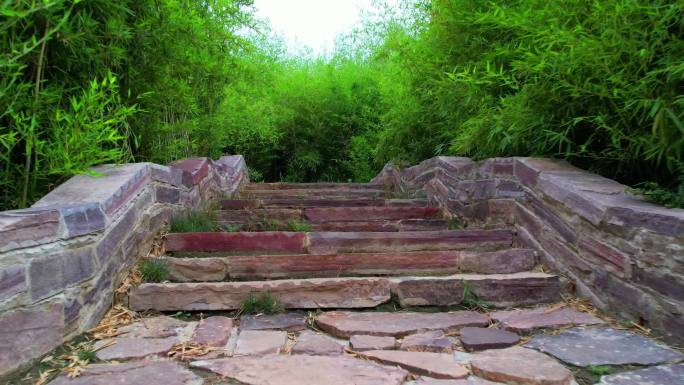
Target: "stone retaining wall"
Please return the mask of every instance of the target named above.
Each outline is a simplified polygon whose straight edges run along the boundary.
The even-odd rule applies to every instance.
[[[666,208],[648,203],[628,192],[628,187],[611,180],[576,168],[565,162],[536,158],[495,158],[477,162],[462,157],[435,157],[403,171],[388,164],[373,181],[405,191],[422,189],[449,214],[465,221],[483,224],[514,223],[523,242],[537,250],[543,263],[572,282],[577,295],[588,299],[601,309],[653,329],[672,342],[684,342],[684,210]]]
[[[224,194],[232,195],[248,177],[243,156],[225,156],[216,161],[205,158],[193,158],[172,163],[169,167],[150,163],[99,166],[93,169],[94,175],[78,175],[65,182],[28,209],[0,212],[0,347],[0,379],[59,345],[68,338],[94,327],[112,304],[114,290],[137,257],[148,253],[155,238],[174,212],[187,208],[195,208]]]

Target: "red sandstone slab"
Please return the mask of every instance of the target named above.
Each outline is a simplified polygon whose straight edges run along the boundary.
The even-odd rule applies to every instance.
[[[452,332],[467,326],[487,326],[490,318],[477,312],[463,311],[440,313],[394,312],[361,312],[333,311],[321,314],[317,319],[316,323],[320,329],[340,338],[349,338],[354,335],[364,335],[402,337],[410,334],[438,330],[446,332]]]
[[[345,253],[402,251],[449,250],[469,248],[476,248],[480,250],[493,250],[512,245],[513,239],[513,233],[509,230],[464,230],[460,231],[433,231],[399,232],[395,233],[387,232],[369,232],[365,233],[353,232],[315,232],[309,234],[309,249],[310,253],[322,254]]]
[[[231,199],[229,200],[222,200],[220,203],[220,207],[224,210],[235,210],[254,209],[261,206],[261,202],[259,200],[247,199]]]
[[[262,232],[256,233],[242,232],[234,233],[215,232],[211,233],[172,233],[167,235],[165,245],[167,251],[196,251],[207,252],[211,251],[252,252],[281,252],[302,253],[306,252],[306,234],[293,232]]]
[[[238,337],[234,354],[235,356],[252,355],[277,354],[284,348],[288,338],[287,332],[283,331],[267,330],[242,330]]]
[[[474,374],[485,379],[497,382],[536,385],[570,385],[573,381],[573,373],[554,359],[546,355],[527,348],[517,347],[490,350],[474,355],[470,363]]]
[[[221,316],[213,316],[200,321],[197,326],[192,337],[191,341],[198,344],[211,346],[214,347],[222,347],[227,344],[233,328],[233,319]]]
[[[243,357],[191,362],[191,367],[208,370],[246,385],[302,385],[306,384],[325,385],[389,385],[402,385],[408,374],[405,370],[389,366],[380,365],[369,361],[343,356],[315,356],[296,354],[298,355],[272,355],[260,357]]]
[[[440,213],[440,209],[433,207],[387,207],[382,206],[378,207],[333,208],[308,208],[304,210],[304,216],[310,221],[314,223],[341,221],[357,221],[361,219],[366,221],[377,220],[396,220],[414,218],[432,218],[437,217]]]
[[[376,350],[372,351],[358,352],[360,356],[389,365],[397,365],[415,374],[422,375],[442,379],[459,379],[467,377],[469,373],[467,369],[456,362],[451,354],[422,352],[416,352],[389,350]]]
[[[448,353],[453,353],[453,345],[450,339],[440,330],[427,332],[414,334],[406,336],[403,340],[399,349],[401,350],[419,352]]]
[[[129,294],[129,306],[135,311],[146,310],[169,311],[188,310],[233,310],[241,308],[243,301],[264,292],[269,292],[279,304],[286,308],[297,309],[330,308],[359,308],[374,307],[390,299],[389,280],[381,278],[315,278],[286,280],[239,282],[201,283],[175,283],[157,284],[149,283],[140,285],[132,289]]]
[[[295,345],[291,348],[291,354],[303,354],[319,356],[337,356],[344,353],[344,345],[338,342],[327,335],[316,333],[312,331],[303,331],[297,338]]]
[[[365,198],[325,199],[318,197],[311,197],[307,199],[274,198],[252,199],[239,199],[225,200],[221,201],[221,207],[226,210],[231,209],[277,208],[296,208],[319,207],[358,207],[377,206],[400,207],[423,207],[428,206],[428,201],[424,199],[371,199]]]
[[[211,257],[205,258],[185,258],[169,257],[161,259],[166,263],[169,270],[169,280],[173,282],[199,282],[222,281],[228,277],[228,267],[226,261],[222,258],[215,258]]]
[[[313,223],[311,226],[312,231],[319,232],[328,232],[332,231],[337,232],[398,232],[400,227],[398,221],[390,221],[378,220],[376,221],[354,221],[332,222]]]
[[[398,298],[401,307],[420,306],[454,306],[459,304],[463,301],[464,282],[468,283],[469,287],[482,302],[499,307],[503,307],[557,302],[560,298],[560,286],[558,276],[533,272],[510,274],[460,274],[443,277],[401,277],[392,279],[392,291]]]
[[[243,196],[251,198],[270,198],[307,199],[313,197],[348,198],[383,198],[387,193],[383,190],[361,189],[290,189],[288,190],[251,190],[243,192]]]
[[[525,333],[544,328],[561,328],[571,326],[604,324],[604,321],[588,313],[583,313],[570,308],[566,308],[550,310],[545,308],[538,308],[534,309],[530,309],[506,311],[498,311],[491,314],[493,320],[500,323],[500,327],[504,329],[521,333]]]
[[[142,360],[126,363],[104,364],[94,364],[88,365],[78,377],[72,378],[66,373],[60,375],[48,385],[111,385],[115,384],[138,385],[196,385],[201,383],[203,379],[181,365],[172,361]]]
[[[399,221],[399,231],[445,231],[449,229],[449,225],[447,220],[439,219],[406,219]]]
[[[396,348],[397,343],[394,337],[379,336],[363,335],[353,335],[350,339],[349,344],[351,349],[355,351],[382,350],[391,350]]]
[[[301,219],[302,215],[302,211],[297,209],[281,209],[273,208],[271,209],[266,209],[222,210],[217,212],[217,217],[219,221],[235,222],[246,223],[250,221],[258,221],[266,219],[284,221]]]
[[[520,341],[520,337],[516,334],[511,332],[492,328],[486,328],[466,327],[461,330],[459,337],[464,348],[470,351],[474,351],[505,348],[515,345]]]

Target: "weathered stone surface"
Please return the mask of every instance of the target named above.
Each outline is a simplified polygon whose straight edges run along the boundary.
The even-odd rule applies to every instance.
[[[61,208],[60,210],[70,238],[103,230],[106,224],[106,218],[100,207],[100,203],[86,203],[88,204],[77,205]]]
[[[467,377],[469,373],[464,367],[456,362],[451,354],[422,352],[417,352],[390,350],[370,350],[372,351],[359,352],[360,356],[374,360],[389,365],[397,365],[415,374],[423,375],[435,378],[450,379],[458,379]]]
[[[470,376],[466,379],[450,380],[429,378],[427,377],[422,377],[416,381],[415,385],[503,385],[497,382],[497,383],[489,381],[479,378]]]
[[[137,337],[140,338],[162,338],[174,336],[178,335],[178,330],[187,326],[187,322],[168,316],[158,316],[150,318],[144,318],[131,324],[123,326],[118,329],[119,334],[131,338]]]
[[[282,330],[290,332],[300,331],[306,329],[307,323],[307,315],[300,313],[284,313],[280,314],[247,316],[243,316],[240,320],[240,330]]]
[[[213,347],[221,347],[225,346],[229,339],[233,328],[233,319],[221,316],[214,316],[204,319],[199,322],[191,339],[192,342],[203,345],[207,345]]]
[[[401,369],[380,365],[371,362],[343,356],[330,357],[326,356],[292,355],[272,355],[261,357],[244,357],[192,362],[191,367],[205,369],[247,385],[286,385],[303,384],[330,385],[349,385],[352,378],[354,385],[401,385],[409,373]]]
[[[581,236],[578,242],[578,246],[583,255],[599,262],[610,270],[621,274],[622,275],[628,274],[629,270],[630,259],[629,256],[614,248],[600,241],[588,236]]]
[[[273,252],[306,253],[306,234],[293,232],[238,232],[234,233],[224,232],[215,232],[213,233],[174,233],[166,235],[166,241],[165,245],[167,251],[218,251],[243,252]]]
[[[169,164],[169,167],[173,169],[180,170],[183,172],[183,184],[188,187],[199,184],[208,174],[212,163],[211,160],[205,157],[195,157],[176,161]]]
[[[470,287],[483,302],[502,307],[556,302],[559,298],[560,290],[558,276],[534,272],[522,272],[524,273],[479,275],[473,274],[460,274],[442,277],[401,277],[392,279],[392,292],[397,295],[401,306],[452,306],[457,305],[463,300],[464,282],[468,283]]]
[[[535,188],[539,179],[540,173],[550,171],[565,171],[570,172],[575,171],[579,171],[579,169],[573,167],[566,162],[556,160],[540,158],[531,158],[520,157],[515,158],[514,169],[514,173],[520,182],[526,186],[531,188]]]
[[[67,287],[75,284],[93,276],[96,266],[92,248],[88,247],[74,250],[61,250],[56,254],[42,258],[33,259],[30,264],[29,268],[30,288],[31,298],[34,300],[39,300],[61,291]]]
[[[19,247],[26,241],[30,244],[41,244],[52,240],[59,236],[60,214],[58,210],[54,209],[25,209],[23,210],[17,210],[0,212],[0,239],[4,240],[0,247],[0,251],[3,251]]]
[[[21,265],[15,265],[2,268],[0,268],[0,302],[26,290],[27,286],[26,281],[26,268]]]
[[[667,385],[684,384],[684,364],[676,365],[664,365],[609,375],[602,377],[598,385]]]
[[[134,311],[152,309],[160,311],[187,310],[232,310],[240,308],[244,300],[261,292],[270,292],[279,304],[287,308],[299,309],[320,308],[357,308],[374,307],[390,299],[389,281],[381,278],[311,278],[313,279],[266,281],[207,283],[186,283],[144,284],[132,289],[129,295],[129,304]]]
[[[337,254],[257,255],[229,256],[221,258],[178,258],[168,259],[172,272],[172,278],[178,276],[176,280],[199,280],[210,281],[225,276],[223,269],[227,265],[231,277],[244,279],[321,277],[346,275],[353,276],[364,275],[437,274],[465,272],[484,273],[511,273],[529,270],[534,266],[535,261],[534,252],[529,249],[508,249],[491,252],[457,251],[429,251],[347,254]]]
[[[512,347],[505,349],[495,349],[475,354],[470,363],[474,374],[490,381],[531,385],[570,385],[573,380],[573,373],[552,358],[533,350],[519,347]]]
[[[400,350],[419,352],[449,353],[453,352],[452,341],[440,330],[409,335],[404,338],[400,346]]]
[[[375,252],[404,251],[450,250],[476,247],[480,250],[493,250],[512,245],[512,232],[508,230],[461,230],[459,231],[426,231],[389,233],[377,232],[362,233],[350,232],[315,232],[309,234],[309,251],[316,254]]]
[[[282,350],[287,342],[288,337],[286,332],[282,331],[266,330],[244,330],[239,333],[236,347],[233,354],[237,356],[246,355],[253,355],[276,354]]]
[[[518,343],[520,339],[518,335],[514,333],[506,331],[490,328],[481,328],[467,327],[460,330],[460,337],[459,337],[463,346],[470,351],[475,351],[491,349],[497,349],[509,347]]]
[[[314,331],[303,331],[298,335],[296,343],[291,350],[291,354],[302,354],[322,356],[342,355],[344,351],[344,345],[326,335],[313,332]]]
[[[180,191],[178,188],[163,186],[157,186],[155,190],[155,201],[159,203],[179,204],[180,200]]]
[[[642,336],[625,331],[608,328],[574,328],[557,335],[543,335],[535,337],[528,343],[526,347],[542,351],[556,357],[561,360],[576,366],[585,367],[591,365],[625,365],[630,364],[649,365],[673,362],[684,360],[684,355],[668,347],[656,343],[652,340]]]
[[[546,328],[561,328],[569,326],[584,325],[594,325],[606,323],[604,321],[588,313],[583,313],[570,308],[555,309],[551,310],[544,308],[492,312],[490,315],[494,321],[498,322],[503,329],[523,333],[530,332],[537,329]]]
[[[164,259],[169,269],[169,280],[175,282],[201,282],[222,281],[226,279],[228,275],[228,268],[224,260],[220,258],[177,258],[173,257]]]
[[[401,337],[411,334],[436,330],[441,330],[447,332],[455,331],[466,326],[487,326],[489,318],[476,312],[461,311],[446,313],[383,312],[369,312],[365,313],[359,312],[334,311],[323,313],[317,318],[316,323],[322,330],[341,338],[349,338],[353,335],[361,334],[379,336],[388,336]]]
[[[389,207],[381,206],[379,207],[324,208],[308,208],[304,209],[304,214],[305,218],[314,223],[342,221],[358,221],[360,218],[366,221],[381,220],[396,220],[412,218],[433,218],[439,215],[440,209],[433,207]]]
[[[351,350],[357,351],[380,350],[388,350],[395,349],[397,344],[395,337],[391,337],[364,335],[352,335],[349,342]]]
[[[70,378],[64,373],[48,384],[50,385],[111,385],[115,384],[138,385],[202,385],[202,379],[177,363],[170,361],[151,361],[146,360],[120,364],[97,364],[89,365],[79,377],[74,378]]]
[[[0,350],[0,376],[6,374],[33,359],[49,351],[62,343],[62,335],[64,327],[63,305],[59,303],[53,303],[43,307],[27,310],[19,310],[11,312],[5,312],[0,315],[0,345],[4,348]]]
[[[41,208],[64,207],[77,207],[88,204],[97,204],[103,209],[105,214],[112,217],[145,186],[150,182],[149,162],[123,165],[103,165],[91,169],[101,175],[95,176],[83,174],[74,176],[59,186],[37,202],[32,207]]]
[[[139,359],[151,356],[164,356],[171,350],[173,346],[179,343],[179,339],[175,336],[161,338],[145,338],[123,337],[115,338],[113,345],[111,340],[102,340],[95,343],[94,349],[99,360],[122,360]]]

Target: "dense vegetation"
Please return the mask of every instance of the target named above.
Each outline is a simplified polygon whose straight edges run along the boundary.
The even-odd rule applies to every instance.
[[[369,180],[388,160],[407,165],[438,154],[483,158],[493,156],[534,155],[564,158],[579,166],[645,189],[650,199],[682,206],[684,197],[684,2],[673,0],[571,0],[560,2],[537,0],[406,0],[400,10],[382,9],[347,36],[340,37],[336,51],[325,57],[289,54],[263,23],[254,19],[249,0],[124,0],[0,0],[0,167],[0,208],[25,207],[65,178],[98,163],[135,160],[161,162],[196,155],[216,157],[228,152],[245,154],[254,179],[310,181],[321,180]]]

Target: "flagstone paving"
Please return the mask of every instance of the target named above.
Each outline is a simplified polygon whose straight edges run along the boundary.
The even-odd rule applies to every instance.
[[[543,335],[535,337],[524,346],[547,353],[567,363],[581,367],[607,365],[650,365],[680,361],[684,360],[684,355],[666,346],[659,344],[648,338],[626,331],[603,327],[601,328],[574,328],[557,335]]]
[[[494,324],[488,328],[465,326],[473,323],[481,326],[488,323],[489,316],[473,312],[418,313],[408,312],[332,312],[318,314],[313,325],[307,325],[305,313],[287,313],[270,316],[244,316],[238,319],[221,316],[204,317],[198,321],[184,321],[166,316],[146,318],[120,328],[117,336],[96,342],[93,347],[101,363],[89,365],[81,375],[73,379],[61,374],[48,385],[197,385],[237,383],[251,385],[411,385],[576,385],[573,373],[577,366],[639,364],[643,369],[611,367],[615,373],[601,378],[599,385],[671,385],[684,383],[684,355],[641,335],[602,326],[572,328],[559,334],[556,328],[535,336],[525,345],[509,347],[518,343],[520,336],[514,332],[498,329],[503,323]],[[184,349],[189,352],[186,358],[166,353]],[[194,356],[191,348],[198,345],[207,348]],[[590,384],[582,377],[580,385]],[[541,314],[541,310],[533,311],[526,314]],[[325,325],[324,331],[314,329]],[[476,351],[468,354],[464,349]]]

